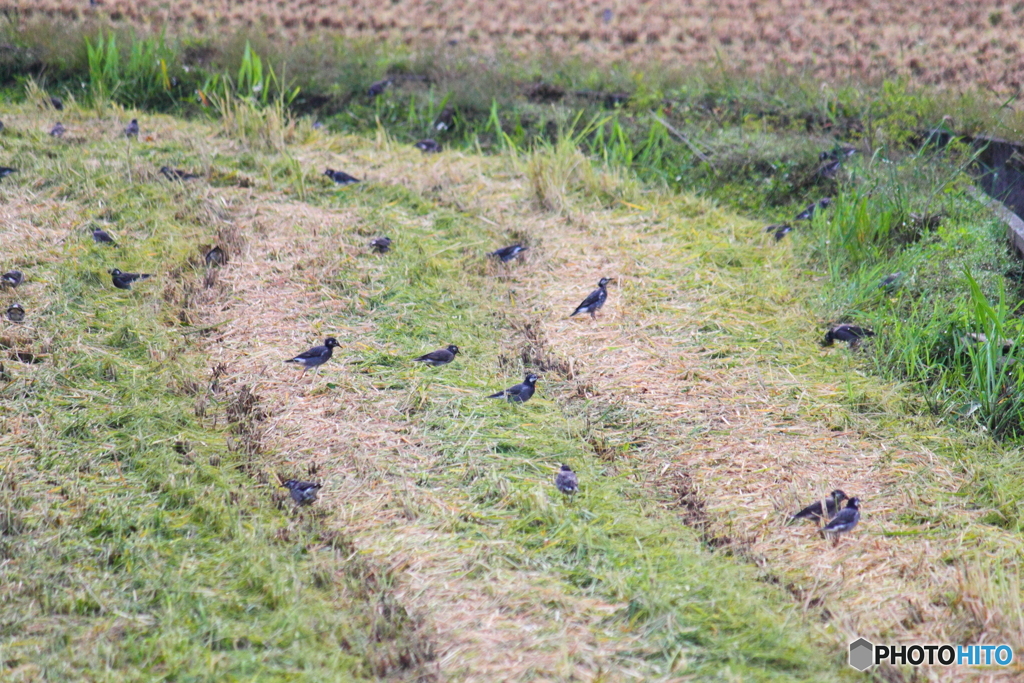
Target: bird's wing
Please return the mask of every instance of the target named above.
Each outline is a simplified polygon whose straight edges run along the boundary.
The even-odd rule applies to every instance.
[[[603,292],[600,288],[593,291],[579,304],[574,312],[578,312],[593,305],[598,302]]]
[[[326,355],[327,347],[323,346],[317,346],[294,357],[297,359],[301,359],[306,360],[318,358]]]

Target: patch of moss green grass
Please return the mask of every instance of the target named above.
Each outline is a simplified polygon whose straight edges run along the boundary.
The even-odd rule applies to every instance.
[[[18,111],[4,115],[3,162],[21,170],[0,184],[0,209],[5,215],[4,266],[21,268],[27,279],[17,290],[2,292],[4,306],[16,298],[28,311],[24,324],[2,323],[4,377],[0,386],[0,673],[4,681],[69,680],[352,680],[373,678],[429,657],[429,645],[390,593],[390,573],[357,554],[342,535],[325,533],[317,511],[294,512],[273,481],[260,474],[258,442],[246,442],[239,423],[259,423],[258,407],[225,412],[239,397],[213,381],[200,346],[203,330],[193,325],[204,273],[198,245],[211,242],[228,209],[202,189],[167,183],[153,173],[161,159],[190,157],[188,136],[131,145],[109,133],[116,122],[93,128],[82,142],[57,141],[19,125]],[[159,274],[128,292],[112,288],[107,268]],[[94,244],[85,227],[101,220],[118,238],[117,248]],[[35,354],[34,365],[11,360],[14,351]],[[89,112],[76,111],[70,117],[84,122]],[[387,619],[375,608],[390,603]]]

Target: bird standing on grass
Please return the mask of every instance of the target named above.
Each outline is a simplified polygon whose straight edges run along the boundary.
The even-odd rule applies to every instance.
[[[488,253],[488,256],[494,257],[500,259],[501,262],[506,263],[512,260],[529,248],[519,244],[515,244],[495,250],[497,251]]]
[[[825,209],[831,205],[833,200],[829,197],[825,197],[816,202],[809,205],[800,213],[796,216],[794,220],[811,220],[816,211]]]
[[[822,529],[823,536],[832,536],[837,542],[839,536],[844,533],[851,531],[856,527],[860,519],[859,502],[859,497],[854,497],[849,499],[846,506]]]
[[[62,124],[58,122],[52,128],[49,133],[52,137],[61,138],[65,134],[66,130]]]
[[[59,97],[53,96],[50,99],[50,103],[55,109],[59,111],[63,110],[63,102]]]
[[[199,178],[199,176],[179,169],[173,169],[167,166],[163,166],[159,170],[168,180],[175,181],[185,181]]]
[[[336,339],[332,337],[326,337],[324,345],[314,347],[284,362],[289,363],[295,363],[303,366],[303,376],[308,368],[317,368],[327,362],[332,357],[333,349],[340,346]]]
[[[10,167],[0,167],[0,179],[4,178],[12,174],[18,172],[18,169]]]
[[[337,184],[342,185],[347,185],[360,182],[360,180],[342,171],[339,171],[328,168],[323,173]]]
[[[605,304],[607,297],[607,291],[606,286],[610,280],[606,277],[602,277],[598,284],[598,288],[591,292],[569,316],[572,317],[580,313],[589,313],[592,318],[596,318],[596,312]]]
[[[388,86],[392,83],[392,79],[384,79],[373,83],[372,83],[368,90],[368,94],[372,99],[384,93]]]
[[[900,280],[903,276],[903,272],[895,272],[882,279],[878,287],[881,289],[892,290],[897,288]]]
[[[116,245],[114,239],[104,230],[100,228],[92,228],[92,237],[95,243],[100,244],[107,244]]]
[[[807,506],[798,512],[792,515],[790,519],[791,522],[801,519],[811,519],[817,521],[822,520],[822,501],[819,500]],[[841,490],[838,489],[831,492],[825,500],[825,519],[829,519],[833,517],[842,501],[847,499],[847,495]]]
[[[438,366],[445,365],[453,361],[456,355],[461,353],[456,345],[449,345],[448,347],[431,352],[414,359],[414,362],[421,362],[427,365],[434,366]]]
[[[391,239],[387,237],[377,237],[368,244],[375,253],[382,254],[389,251],[392,243]]]
[[[152,274],[127,273],[115,268],[108,271],[112,278],[113,285],[117,288],[127,290],[131,290],[133,284],[137,281],[145,280],[151,278]]]
[[[424,139],[415,143],[415,147],[419,149],[424,153],[437,153],[441,151],[441,145],[432,139]]]
[[[765,232],[770,233],[774,232],[774,238],[777,243],[790,232],[793,230],[792,226],[788,224],[773,224],[766,227]]]
[[[488,398],[505,398],[507,401],[515,403],[523,403],[530,399],[535,393],[535,384],[539,378],[536,374],[528,373],[523,382],[507,389],[498,392],[487,397]]]
[[[439,114],[435,120],[433,125],[436,130],[441,131],[446,131],[453,126],[454,112],[452,108],[446,106]]]
[[[576,475],[568,464],[562,464],[560,470],[557,474],[555,480],[555,485],[561,493],[571,496],[578,492],[578,480]]]
[[[129,124],[128,123],[124,130],[124,133],[127,138],[133,138],[138,139],[139,133],[139,125],[137,119],[132,119]]]
[[[13,322],[23,322],[25,317],[25,310],[21,305],[15,302],[10,304],[6,310],[6,315],[9,320]]]
[[[293,479],[290,479],[282,483],[282,487],[288,488],[292,499],[299,505],[309,505],[316,501],[319,489],[322,488],[322,484],[301,481]]]
[[[229,259],[226,251],[219,246],[215,246],[206,253],[204,258],[207,266],[210,267],[219,267],[227,264]]]
[[[860,343],[863,338],[874,336],[875,333],[871,330],[854,325],[844,324],[840,324],[834,326],[827,332],[821,346],[832,346],[835,340],[848,342],[851,348],[856,348]]]
[[[14,270],[4,273],[0,281],[5,287],[11,287],[13,288],[19,286],[23,281],[23,274],[19,271]]]

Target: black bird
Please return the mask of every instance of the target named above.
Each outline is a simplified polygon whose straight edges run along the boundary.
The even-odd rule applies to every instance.
[[[58,122],[53,127],[50,131],[49,134],[54,137],[61,138],[65,134],[66,130],[64,126]]]
[[[896,289],[898,282],[903,276],[903,272],[897,272],[889,275],[882,279],[878,287],[886,290]]]
[[[24,308],[18,303],[11,303],[6,310],[6,315],[9,320],[13,322],[21,322],[24,320],[25,314]]]
[[[50,102],[54,109],[59,111],[63,110],[63,103],[61,99],[57,97],[53,96],[54,97],[50,97]]]
[[[452,108],[447,106],[440,112],[433,125],[436,131],[445,131],[452,127],[453,123],[454,112]]]
[[[205,262],[208,267],[219,267],[227,264],[229,259],[226,251],[219,246],[215,246],[205,254]]]
[[[139,127],[137,119],[132,119],[129,124],[125,127],[124,132],[125,136],[129,138],[133,137],[137,139],[139,134]]]
[[[817,172],[818,176],[825,179],[833,179],[840,169],[842,162],[839,160],[834,160],[830,161],[827,161],[820,166]]]
[[[836,515],[822,530],[823,535],[833,535],[836,539],[840,535],[848,532],[854,529],[858,523],[860,518],[859,503],[859,497],[853,497],[848,500],[846,507],[839,511]]]
[[[446,348],[437,350],[414,359],[414,362],[422,362],[431,366],[438,366],[445,365],[453,361],[456,355],[461,353],[456,345],[450,345]]]
[[[606,286],[610,278],[602,277],[598,284],[598,288],[591,292],[575,310],[571,313],[569,317],[575,316],[580,313],[589,313],[592,318],[596,318],[596,313],[604,304],[607,298],[607,291]]]
[[[368,90],[368,95],[372,98],[377,97],[384,93],[388,86],[392,83],[392,79],[388,78],[372,83]]]
[[[424,139],[415,143],[415,147],[419,149],[424,153],[437,153],[441,151],[441,145],[432,139]]]
[[[282,483],[282,487],[288,488],[292,499],[299,505],[306,505],[311,504],[316,500],[319,489],[322,488],[322,484],[300,481],[294,479],[290,479]]]
[[[2,132],[3,131],[5,126],[4,125],[2,121],[0,121],[0,132]]]
[[[166,166],[159,168],[159,172],[163,174],[168,180],[174,181],[176,180],[181,181],[185,181],[199,178],[199,176],[179,169],[175,169]]]
[[[342,185],[346,185],[360,182],[360,180],[342,171],[338,171],[328,168],[327,168],[324,174],[336,183]]]
[[[149,274],[126,273],[116,268],[109,270],[109,273],[112,277],[112,281],[115,287],[120,289],[131,290],[134,282],[148,279],[153,276]]]
[[[303,376],[307,369],[319,367],[325,363],[332,357],[333,349],[340,346],[336,339],[332,337],[326,337],[324,345],[314,347],[302,353],[291,359],[284,361],[287,363],[296,363],[303,366]]]
[[[824,161],[828,160],[835,161],[841,161],[850,157],[857,152],[857,148],[846,146],[837,146],[831,150],[823,151],[819,154],[819,161]]]
[[[13,270],[3,274],[2,278],[0,278],[0,283],[7,287],[16,287],[23,282],[23,274],[19,271]]]
[[[375,253],[383,254],[389,251],[392,243],[391,239],[387,237],[377,237],[368,244]]]
[[[821,346],[832,346],[835,340],[848,342],[851,347],[856,347],[863,338],[873,336],[875,333],[871,330],[854,325],[844,324],[840,324],[834,326],[827,332]]]
[[[555,484],[559,491],[567,495],[574,495],[578,490],[578,482],[576,474],[572,470],[569,465],[563,464],[555,479]]]
[[[539,377],[532,373],[528,373],[523,382],[507,389],[498,392],[487,397],[488,398],[505,398],[507,401],[517,403],[524,403],[532,397],[535,391],[535,385]]]
[[[766,227],[765,233],[769,233],[774,232],[774,238],[777,243],[779,241],[784,237],[793,229],[791,225],[787,224],[774,224]]]
[[[800,519],[812,519],[816,521],[821,519],[822,515],[822,502],[818,500],[791,516],[790,521],[794,521]],[[826,508],[825,518],[828,519],[834,516],[842,501],[847,499],[847,495],[841,490],[838,489],[831,492],[825,500]]]
[[[92,236],[95,243],[116,245],[116,243],[112,237],[104,230],[100,228],[92,228]]]
[[[488,253],[488,256],[496,257],[504,263],[506,263],[510,261],[529,248],[519,244],[515,244],[495,250],[497,251]]]
[[[19,170],[11,167],[0,167],[0,179],[9,176],[10,174],[18,172]]]
[[[829,197],[825,197],[816,202],[809,205],[800,213],[796,216],[794,220],[811,220],[816,211],[825,209],[831,205],[833,200]]]

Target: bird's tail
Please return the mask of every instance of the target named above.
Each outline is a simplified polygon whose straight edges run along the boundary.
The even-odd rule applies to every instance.
[[[504,390],[488,396],[485,398],[502,398],[506,396],[506,392]]]

